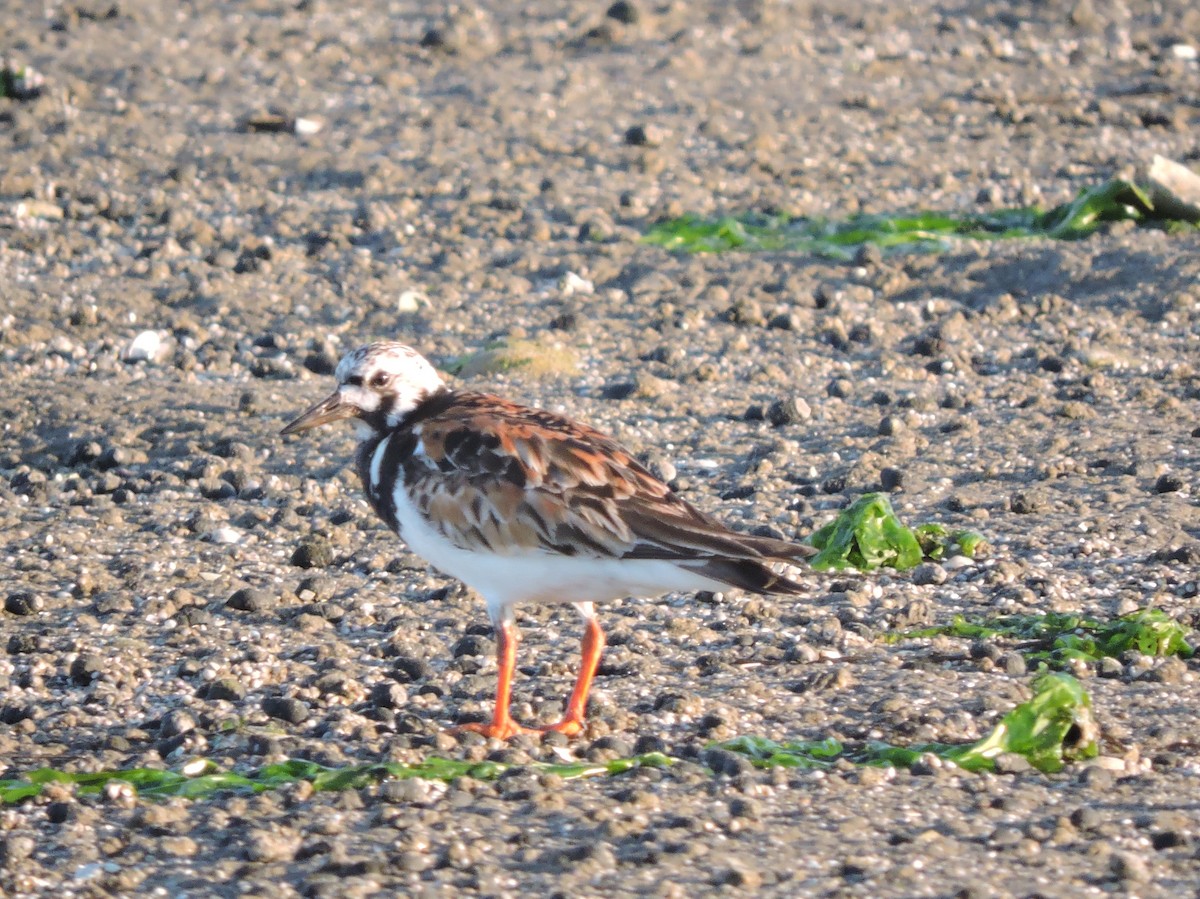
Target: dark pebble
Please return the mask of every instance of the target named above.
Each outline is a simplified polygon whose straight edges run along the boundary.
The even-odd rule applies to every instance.
[[[465,656],[483,656],[488,655],[494,650],[494,644],[492,640],[484,636],[473,634],[468,634],[457,641],[452,649],[452,654],[455,659]]]
[[[323,575],[311,575],[302,579],[296,590],[297,595],[303,600],[310,602],[328,597],[332,591],[331,581]]]
[[[292,698],[270,697],[263,700],[262,707],[264,713],[273,718],[293,724],[299,724],[307,720],[310,714],[308,707],[302,701]]]
[[[885,467],[880,472],[880,480],[881,488],[886,492],[894,492],[898,490],[903,486],[904,480],[904,474],[902,470],[894,467]]]
[[[811,418],[811,409],[806,401],[801,398],[785,398],[771,404],[766,413],[767,420],[776,427],[802,422]]]
[[[1009,504],[1010,511],[1016,514],[1032,514],[1043,510],[1045,506],[1044,502],[1034,494],[1019,492],[1014,494],[1010,497]]]
[[[9,593],[5,601],[5,611],[11,614],[19,616],[26,616],[34,614],[44,609],[44,601],[39,595],[25,591]]]
[[[28,634],[15,634],[10,637],[6,646],[7,652],[11,655],[17,655],[28,654],[36,652],[38,648],[38,640],[34,635]]]
[[[10,703],[0,707],[0,723],[7,725],[12,725],[24,720],[32,718],[33,714],[33,708],[27,705]]]
[[[1190,846],[1191,841],[1187,835],[1177,830],[1167,830],[1154,833],[1151,837],[1151,845],[1156,850],[1161,851],[1173,848]]]
[[[701,761],[716,774],[732,777],[752,773],[755,769],[749,758],[744,755],[719,748],[710,748],[703,751],[701,755]]]
[[[407,683],[429,679],[433,675],[433,670],[427,662],[414,656],[396,656],[393,662],[393,669],[392,676],[398,683]]]
[[[1156,480],[1155,487],[1155,492],[1161,494],[1175,492],[1182,490],[1184,485],[1182,479],[1177,475],[1169,473],[1161,476]]]
[[[46,806],[46,815],[48,822],[56,824],[63,824],[70,820],[74,815],[75,806],[71,802],[60,801],[51,803]]]
[[[827,389],[828,395],[832,397],[845,399],[853,395],[853,383],[848,379],[836,379],[829,384]]]
[[[396,709],[405,706],[408,702],[408,691],[397,682],[376,682],[371,691],[371,703],[378,708]]]
[[[905,429],[904,421],[900,417],[888,415],[884,417],[880,422],[877,429],[880,436],[893,436]]]
[[[203,698],[210,700],[236,702],[244,699],[247,691],[243,684],[236,677],[226,676],[212,682],[203,690]]]
[[[277,603],[277,598],[266,591],[260,589],[247,587],[235,591],[226,602],[227,607],[238,611],[257,612],[263,611],[273,608]]]
[[[83,686],[91,685],[108,666],[105,659],[95,654],[86,653],[77,657],[72,663],[70,669],[70,675],[73,682],[78,685]]]
[[[162,717],[159,729],[159,735],[164,738],[170,738],[193,731],[196,727],[195,719],[188,712],[181,710],[173,710]]]
[[[641,16],[640,11],[636,5],[628,0],[617,0],[606,10],[606,16],[624,24],[635,24],[639,21]]]
[[[947,581],[947,573],[941,565],[935,562],[925,562],[913,569],[911,576],[913,583],[917,585],[939,585]]]
[[[211,623],[212,619],[212,614],[206,609],[196,606],[193,606],[183,609],[174,617],[179,627],[188,626],[203,625]]]
[[[622,400],[632,395],[637,390],[637,385],[631,381],[622,381],[606,386],[601,393],[602,398],[608,400]]]
[[[634,745],[634,754],[642,754],[655,752],[662,753],[666,753],[667,747],[665,742],[659,735],[645,734],[638,738]]]
[[[651,147],[658,147],[662,141],[662,134],[660,129],[653,125],[638,125],[632,126],[625,131],[624,138],[625,143],[632,146]]]
[[[333,551],[328,541],[322,538],[310,538],[301,543],[293,553],[290,560],[293,565],[307,569],[328,567],[333,561]]]

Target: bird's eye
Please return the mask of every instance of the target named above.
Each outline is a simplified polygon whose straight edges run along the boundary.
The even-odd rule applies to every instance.
[[[389,382],[391,376],[384,372],[380,372],[371,377],[370,385],[375,388],[381,388],[386,386]]]

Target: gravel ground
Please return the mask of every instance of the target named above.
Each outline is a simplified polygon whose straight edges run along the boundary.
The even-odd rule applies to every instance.
[[[903,3],[617,3],[480,4],[442,16],[413,2],[82,2],[7,22],[0,51],[47,76],[40,100],[0,103],[0,512],[5,609],[0,615],[0,778],[48,765],[74,770],[177,765],[199,754],[240,770],[291,755],[330,764],[423,758],[604,759],[657,748],[685,760],[673,769],[567,783],[520,768],[498,782],[393,783],[357,792],[312,795],[303,785],[258,796],[156,802],[75,797],[68,787],[0,814],[0,893],[11,895],[693,895],[729,889],[788,895],[973,896],[1190,895],[1200,874],[1199,663],[1127,657],[1083,675],[1103,731],[1102,759],[1058,774],[862,770],[759,772],[704,745],[725,736],[971,741],[1028,694],[1031,675],[1009,645],[942,639],[884,646],[881,631],[1006,612],[1078,611],[1107,617],[1152,603],[1189,622],[1198,616],[1200,239],[1117,227],[1082,242],[966,243],[946,254],[831,263],[792,253],[677,257],[637,242],[644,225],[666,214],[782,209],[805,215],[1061,203],[1082,186],[1133,171],[1156,153],[1194,164],[1200,156],[1200,10],[1191,2]],[[495,669],[483,605],[411,556],[369,513],[350,470],[350,429],[281,440],[277,429],[330,387],[329,368],[346,348],[381,337],[405,339],[443,365],[501,339],[541,346],[546,371],[481,372],[465,383],[566,412],[612,432],[662,470],[689,500],[739,526],[802,538],[855,494],[886,484],[902,517],[980,529],[994,546],[986,562],[905,576],[807,576],[807,598],[691,597],[625,601],[603,611],[610,638],[585,736],[498,746],[442,729],[489,709]],[[564,610],[528,609],[514,710],[528,721],[553,719],[571,685],[579,624]],[[256,131],[246,123],[273,111],[319,123],[316,134]]]

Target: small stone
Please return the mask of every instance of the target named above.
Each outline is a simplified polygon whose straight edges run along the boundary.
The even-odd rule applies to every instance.
[[[704,750],[701,756],[701,761],[716,774],[733,777],[754,772],[755,768],[747,756],[724,749],[711,748]]]
[[[939,585],[947,581],[947,573],[941,565],[935,562],[924,562],[912,570],[912,582],[917,585]]]
[[[25,860],[31,857],[37,845],[33,838],[25,835],[11,833],[0,841],[0,867],[11,870]]]
[[[602,389],[601,394],[602,398],[608,400],[622,400],[627,398],[634,394],[637,389],[637,385],[632,381],[620,381],[609,385]]]
[[[640,20],[641,14],[639,8],[629,0],[617,0],[606,10],[606,16],[624,24],[635,24]]]
[[[451,651],[454,658],[458,658],[466,656],[487,656],[495,649],[493,641],[481,635],[469,634],[457,640]]]
[[[77,657],[72,663],[70,669],[70,675],[73,682],[81,686],[87,686],[100,677],[101,673],[109,666],[106,660],[98,655],[90,653],[86,653]]]
[[[1013,677],[1022,677],[1027,674],[1028,666],[1026,659],[1020,652],[1014,651],[1009,651],[1004,654],[1000,660],[1006,674]]]
[[[226,607],[239,611],[258,612],[269,610],[277,604],[277,598],[266,591],[250,587],[246,587],[235,591],[226,602]]]
[[[310,575],[301,580],[296,590],[297,596],[307,602],[328,598],[332,591],[332,585],[330,579],[322,575]]]
[[[657,147],[661,145],[663,138],[662,130],[653,124],[642,125],[638,124],[627,129],[624,135],[625,143],[632,146],[651,147]]]
[[[889,415],[884,417],[880,422],[877,429],[880,436],[894,436],[907,428],[903,420],[896,416]]]
[[[1041,498],[1034,494],[1023,492],[1014,493],[1010,498],[1009,503],[1010,511],[1016,514],[1032,514],[1041,511],[1045,508],[1045,503]]]
[[[833,380],[827,387],[827,392],[830,397],[845,399],[853,396],[853,383],[848,379],[842,378]]]
[[[1018,753],[1006,752],[998,755],[994,761],[996,772],[1000,774],[1018,774],[1030,771],[1033,767],[1030,761],[1024,756]]]
[[[877,267],[883,262],[883,256],[882,251],[878,244],[872,243],[863,243],[855,253],[854,262],[856,266],[871,268]]]
[[[211,682],[203,692],[204,699],[219,701],[238,702],[245,698],[247,691],[245,687],[236,677],[226,676]]]
[[[41,596],[27,591],[18,591],[9,594],[5,601],[5,611],[15,616],[27,616],[35,614],[44,608],[44,601]]]
[[[1151,838],[1151,844],[1154,849],[1158,851],[1162,851],[1173,848],[1185,847],[1190,846],[1191,842],[1190,838],[1184,833],[1178,830],[1167,830],[1154,833]]]
[[[323,538],[315,537],[303,541],[292,554],[290,562],[295,566],[307,569],[328,567],[333,561],[333,552],[329,541]]]
[[[405,687],[395,682],[384,682],[375,683],[371,691],[371,703],[378,708],[396,709],[407,705],[409,697]]]
[[[714,879],[716,884],[749,890],[757,890],[763,885],[763,879],[761,873],[743,865],[736,865],[718,872]]]
[[[904,479],[904,472],[900,469],[892,467],[886,467],[880,470],[880,484],[882,489],[886,492],[895,492],[903,487]]]
[[[393,661],[393,668],[392,677],[400,683],[410,683],[429,679],[433,674],[433,670],[425,660],[410,656],[401,655],[396,657]]]
[[[298,835],[276,828],[268,829],[252,829],[241,838],[246,858],[255,862],[287,862],[294,859],[300,846],[300,839]]]
[[[334,373],[339,360],[337,352],[331,344],[323,342],[312,349],[306,356],[304,360],[304,366],[315,374],[324,375],[330,375]]]
[[[766,413],[767,420],[775,427],[780,427],[805,421],[811,418],[811,408],[803,398],[791,397],[774,402],[768,409]]]
[[[195,719],[186,711],[177,709],[167,713],[161,720],[159,731],[160,737],[167,738],[176,737],[195,730],[196,726]]]
[[[270,697],[263,700],[262,709],[269,717],[284,721],[291,724],[300,724],[309,718],[309,708],[301,701],[293,698]]]
[[[1128,882],[1145,883],[1151,879],[1150,871],[1145,859],[1135,853],[1121,851],[1113,853],[1110,864],[1113,873],[1119,880]]]
[[[1185,486],[1182,480],[1178,475],[1171,473],[1167,473],[1159,477],[1156,481],[1154,489],[1156,493],[1162,494],[1180,491]]]

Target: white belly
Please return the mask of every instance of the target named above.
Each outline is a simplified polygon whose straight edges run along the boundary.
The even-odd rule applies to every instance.
[[[394,500],[400,535],[412,551],[439,570],[460,580],[481,594],[494,621],[509,617],[512,607],[522,602],[563,603],[603,602],[628,596],[652,597],[672,591],[721,590],[726,586],[664,560],[628,560],[564,556],[545,552],[524,552],[509,555],[492,552],[464,550],[456,546],[430,525],[410,500],[402,484],[396,485]]]

